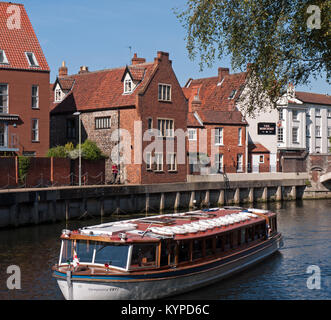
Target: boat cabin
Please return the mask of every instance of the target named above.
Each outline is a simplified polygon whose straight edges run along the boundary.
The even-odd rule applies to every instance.
[[[83,271],[92,267],[101,272],[135,272],[158,269],[178,268],[203,263],[207,261],[218,259],[249,247],[252,247],[260,243],[277,232],[276,214],[267,211],[254,209],[247,210],[237,209],[228,210],[216,208],[203,211],[198,211],[153,217],[149,217],[119,222],[115,222],[84,228],[77,231],[64,230],[61,236],[62,242],[59,263],[59,267],[71,265],[76,258],[80,261],[75,271]]]

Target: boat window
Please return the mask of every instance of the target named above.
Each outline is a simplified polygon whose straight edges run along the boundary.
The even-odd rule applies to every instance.
[[[82,262],[91,263],[93,259],[93,255],[95,246],[95,242],[91,243],[90,241],[81,241],[81,240],[76,242],[76,252],[80,262]]]
[[[137,244],[133,246],[133,248],[131,262],[131,267],[133,268],[152,267],[156,266],[156,248],[157,248],[156,244]]]
[[[72,242],[71,240],[64,240],[63,243],[63,249],[62,253],[61,262],[63,264],[68,263],[73,261],[73,257]]]
[[[178,263],[179,263],[191,260],[190,259],[190,241],[186,241],[182,240],[184,241],[179,241],[178,248],[179,252],[178,257]]]
[[[216,252],[220,252],[224,251],[224,247],[223,236],[217,236],[216,239]]]
[[[162,241],[161,246],[161,251],[160,266],[164,266],[168,265],[169,253],[169,242],[167,241]]]
[[[203,247],[202,240],[194,240],[193,243],[193,253],[192,251],[193,260],[198,259],[202,257],[202,253]]]
[[[205,241],[205,248],[206,256],[209,256],[214,254],[213,245],[213,238],[207,238]]]
[[[96,245],[95,263],[98,264],[108,264],[108,265],[122,268],[126,269],[127,263],[128,254],[129,246],[125,245],[110,245],[100,242],[99,241]]]

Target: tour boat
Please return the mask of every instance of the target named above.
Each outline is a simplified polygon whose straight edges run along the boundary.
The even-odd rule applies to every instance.
[[[265,210],[234,207],[225,207],[180,213],[167,214],[115,222],[86,227],[75,231],[63,230],[61,237],[61,247],[59,261],[52,269],[53,274],[64,297],[69,300],[137,300],[158,299],[186,292],[215,282],[242,270],[266,258],[278,250],[283,244],[281,235],[277,230],[277,214]]]

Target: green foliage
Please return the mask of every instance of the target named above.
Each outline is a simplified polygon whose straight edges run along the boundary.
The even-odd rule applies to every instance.
[[[59,146],[49,149],[46,155],[47,157],[62,158],[66,158],[67,156],[67,151],[65,147],[63,146]]]
[[[274,105],[289,83],[296,85],[308,84],[311,79],[326,73],[325,79],[331,83],[331,0],[295,0],[291,1],[257,0],[186,0],[185,9],[174,9],[175,13],[187,32],[186,39],[189,56],[193,61],[199,54],[201,69],[212,66],[216,59],[222,59],[226,54],[231,56],[232,67],[236,70],[246,70],[246,65],[251,64],[250,68],[254,75],[261,81],[262,85],[259,90],[266,92]],[[308,23],[317,11],[308,11],[310,5],[318,6],[320,13],[320,25],[317,29],[309,27]],[[251,100],[248,109],[253,110],[257,108],[263,109],[263,96]]]
[[[18,159],[18,173],[20,182],[23,184],[25,183],[26,178],[30,165],[30,159],[29,157],[19,156]]]
[[[76,149],[73,144],[72,142],[68,143],[64,146],[59,146],[49,149],[46,156],[49,157],[62,158],[66,158],[75,159],[79,158],[79,145],[76,146]],[[106,158],[106,156],[102,154],[101,150],[99,148],[94,141],[87,140],[82,144],[81,148],[82,154],[82,158],[88,160],[97,160]]]

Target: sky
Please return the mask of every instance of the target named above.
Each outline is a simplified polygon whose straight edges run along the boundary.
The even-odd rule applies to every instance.
[[[51,82],[55,81],[61,62],[65,61],[70,74],[76,74],[83,65],[88,66],[90,71],[120,67],[129,64],[134,53],[148,61],[153,61],[159,51],[168,52],[173,63],[173,67],[179,82],[183,87],[189,78],[198,78],[216,76],[218,67],[229,67],[231,73],[240,71],[231,69],[231,61],[229,57],[216,61],[211,69],[206,67],[201,73],[198,59],[194,61],[189,59],[185,38],[185,30],[174,13],[175,8],[184,9],[186,0],[123,0],[119,1],[109,0],[92,1],[88,0],[23,0],[18,2],[24,4],[51,70]],[[297,87],[296,90],[326,94],[331,94],[331,89],[322,76],[318,80],[313,79],[310,85]]]

